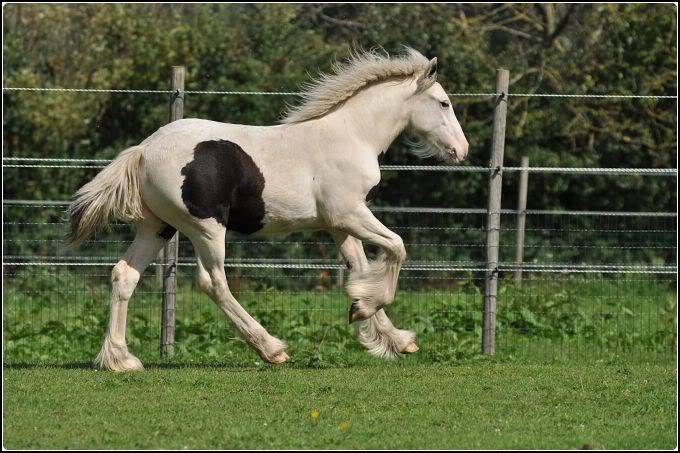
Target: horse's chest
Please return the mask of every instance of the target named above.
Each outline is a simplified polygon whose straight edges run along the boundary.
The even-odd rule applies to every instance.
[[[366,194],[365,198],[366,202],[369,202],[373,200],[377,196],[379,188],[379,181],[380,183],[379,179],[378,182],[373,185]]]
[[[265,185],[264,176],[251,157],[237,144],[224,140],[199,142],[194,151],[194,158],[182,168],[181,173],[184,177],[182,188],[182,199],[188,210],[193,216],[204,219],[213,218],[230,230],[246,234],[255,233],[264,227],[265,205],[262,195]]]

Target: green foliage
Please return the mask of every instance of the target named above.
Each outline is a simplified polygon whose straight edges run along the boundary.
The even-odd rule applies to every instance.
[[[501,281],[497,319],[498,353],[505,357],[526,357],[533,360],[557,359],[590,361],[602,359],[669,359],[677,341],[675,322],[676,301],[672,282],[647,278],[585,279],[573,278],[562,281],[528,280],[523,288],[515,288],[511,281]],[[4,313],[5,327],[5,360],[10,363],[57,363],[90,361],[98,351],[108,316],[106,302],[109,286],[66,271],[42,276],[27,271],[16,274],[5,285]],[[347,324],[347,297],[338,290],[293,291],[241,288],[236,294],[243,306],[271,332],[288,342],[292,365],[306,367],[348,366],[354,364],[356,355],[366,355],[353,336],[353,328]],[[474,280],[460,280],[456,288],[400,291],[395,302],[388,310],[396,325],[417,331],[421,361],[449,363],[478,356],[480,348],[482,296]],[[175,363],[222,363],[242,365],[261,361],[238,336],[220,311],[204,296],[199,296],[188,281],[180,281],[178,302]],[[132,351],[144,361],[157,361],[160,318],[160,294],[147,279],[143,281],[131,303],[128,321],[128,342]]]
[[[328,70],[334,58],[344,58],[352,46],[381,47],[394,52],[405,43],[439,59],[442,84],[451,92],[491,92],[495,67],[504,66],[511,71],[511,92],[672,94],[676,92],[676,11],[672,5],[434,4],[262,5],[9,5],[4,6],[4,76],[5,86],[166,89],[171,65],[187,66],[187,89],[289,91],[319,70]],[[676,167],[675,101],[607,101],[603,100],[511,98],[505,162],[516,165],[521,155],[528,152],[532,165]],[[125,146],[140,142],[167,120],[167,104],[164,95],[4,92],[5,156],[113,158]],[[673,209],[676,200],[664,177],[577,178],[536,175],[531,182],[530,207],[627,210]],[[485,179],[474,175],[437,178],[424,174],[385,174],[378,202],[388,205],[484,206]],[[186,115],[236,123],[273,124],[291,98],[260,96],[187,96]],[[5,198],[66,199],[96,172],[91,170],[14,169],[5,172]],[[471,143],[470,164],[485,164],[490,136],[490,101],[477,98],[454,98],[457,114]],[[399,143],[386,159],[393,163],[411,161]],[[514,194],[515,178],[506,178],[506,186]],[[405,196],[404,184],[420,189]]]

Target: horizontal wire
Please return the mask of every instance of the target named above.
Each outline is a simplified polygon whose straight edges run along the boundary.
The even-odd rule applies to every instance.
[[[634,233],[642,233],[646,234],[661,233],[676,234],[678,229],[596,229],[542,228],[524,228],[523,230],[527,232],[549,233],[552,232],[569,233],[574,232],[593,232],[623,234]],[[275,244],[334,245],[335,243],[331,241],[311,241],[306,239],[294,240],[290,241],[282,239],[276,239],[273,237],[262,236],[260,237],[252,237],[252,240],[227,240],[231,244]],[[486,233],[486,229],[479,227],[458,228],[452,227],[427,227],[406,225],[390,224],[390,229],[407,229],[409,228],[417,230],[447,230],[464,231],[478,233]],[[69,226],[69,222],[20,222],[4,221],[3,225],[10,226],[14,225],[19,226],[41,226],[57,228]],[[123,223],[111,223],[109,227],[123,228],[133,226]],[[556,237],[544,235],[536,237],[536,240],[543,240]],[[517,231],[517,228],[507,227],[502,227],[502,231]],[[436,243],[430,244],[426,242],[421,245],[447,246],[447,244]],[[454,244],[457,245],[485,245],[481,242],[477,244]],[[560,235],[559,239],[569,238],[571,236],[567,235]],[[12,234],[19,234],[24,233],[24,231],[12,231]],[[604,237],[596,237],[597,241]],[[532,247],[528,243],[526,247]]]
[[[504,94],[510,97],[547,98],[581,98],[604,99],[677,99],[677,95],[648,95],[626,94],[570,94],[548,93],[446,93],[450,96],[457,97],[495,97]],[[3,91],[46,92],[71,92],[94,93],[123,93],[146,94],[174,94],[177,90],[124,89],[65,88],[55,87],[52,88],[32,87],[3,87]],[[243,95],[266,96],[300,96],[304,93],[299,92],[285,91],[250,91],[228,90],[183,90],[182,93],[187,94],[210,95]]]
[[[535,249],[541,249],[545,248],[556,249],[570,248],[581,249],[626,250],[656,249],[663,250],[677,250],[676,244],[664,244],[659,242],[645,245],[627,245],[577,244],[568,243],[560,244],[524,244],[524,248]],[[335,242],[325,241],[287,241],[264,240],[260,241],[225,241],[226,246],[239,245],[244,245],[270,247],[275,246],[301,246],[305,245],[324,246],[335,246]],[[454,243],[450,244],[442,243],[416,242],[404,242],[405,246],[414,248],[423,247],[456,248],[487,247],[485,243],[481,242],[477,243]],[[21,244],[36,243],[44,244],[49,243],[61,244],[64,239],[57,238],[45,239],[23,238],[13,238],[7,239],[8,234],[6,231],[4,243],[17,243]],[[112,239],[110,240],[85,240],[84,244],[92,245],[97,244],[121,244],[121,239]],[[490,248],[514,248],[517,244],[511,241],[510,243],[506,243],[495,246],[487,246]],[[191,244],[191,241],[187,239],[181,239],[180,244]]]
[[[467,272],[490,272],[495,270],[502,271],[510,271],[518,269],[528,272],[555,273],[630,273],[653,274],[677,274],[677,266],[634,266],[624,265],[620,266],[598,265],[528,265],[500,264],[494,267],[473,267],[442,265],[410,265],[406,264],[402,267],[403,271]],[[247,263],[225,262],[224,266],[228,268],[252,268],[275,269],[347,269],[343,264],[294,263]],[[24,261],[22,262],[3,262],[3,266],[113,266],[117,264],[113,262],[54,262]],[[196,267],[196,262],[176,262],[177,266],[184,267]],[[150,265],[166,265],[154,262]]]
[[[670,176],[677,175],[677,169],[643,168],[609,168],[587,167],[506,167],[492,168],[480,166],[449,166],[403,165],[382,165],[379,169],[387,171],[430,171],[453,172],[485,172],[501,170],[504,172],[520,172],[525,171],[533,173],[556,173],[573,174],[596,175],[641,175]]]
[[[517,268],[521,268],[525,269],[530,268],[568,268],[573,267],[590,269],[591,268],[622,269],[651,269],[655,270],[674,269],[677,267],[673,265],[638,265],[616,264],[609,265],[603,264],[581,264],[577,265],[571,264],[554,264],[556,263],[545,265],[546,264],[528,263],[519,264],[513,263],[503,264],[503,267],[516,269]]]
[[[225,265],[252,265],[275,266],[279,265],[290,266],[300,265],[323,266],[327,265],[338,266],[346,268],[340,259],[336,260],[325,258],[303,258],[299,259],[273,258],[231,258],[224,261]],[[44,256],[37,257],[30,255],[4,255],[2,259],[17,260],[23,262],[40,262],[40,258],[45,259],[52,259],[52,262],[65,262],[98,263],[113,258],[110,256]],[[457,261],[454,263],[450,261],[433,261],[409,260],[404,265],[413,268],[426,268],[446,266],[458,268],[460,264],[481,266],[485,265],[485,262],[479,261]],[[181,256],[177,259],[179,263],[186,263],[195,259],[195,256]]]
[[[557,210],[525,210],[526,215],[559,215],[588,216],[612,216],[635,217],[677,217],[677,212],[652,212],[604,211],[579,211]],[[376,212],[401,213],[422,213],[445,214],[488,214],[487,210],[482,208],[440,208],[418,207],[394,207],[370,206],[371,211]],[[67,201],[35,200],[3,200],[3,205],[28,208],[53,207],[67,206],[71,203]],[[489,214],[519,214],[521,211],[510,209],[502,209],[498,212],[492,212]]]
[[[339,264],[299,263],[247,263],[225,262],[224,266],[228,268],[253,268],[276,269],[346,269],[345,265]],[[49,262],[25,261],[23,262],[3,262],[3,266],[113,266],[117,264],[113,262]],[[469,271],[471,272],[484,271],[487,269],[461,266],[450,266],[442,267],[434,265],[420,266],[403,265],[401,270],[408,271]],[[196,267],[196,262],[178,262],[176,266],[185,267]],[[149,265],[164,265],[166,264],[154,262]]]
[[[112,159],[97,159],[75,158],[45,158],[23,157],[3,157],[2,161],[9,161],[32,162],[57,162],[80,163],[98,163],[107,164],[112,162]]]
[[[578,216],[601,216],[608,217],[606,216],[623,217],[677,217],[678,213],[676,212],[639,212],[617,211],[581,211],[559,210],[526,210],[526,214],[535,215],[550,215],[571,216],[569,215]],[[519,211],[514,211],[511,213],[519,213]]]
[[[453,281],[457,280],[468,281],[476,281],[480,282],[484,280],[485,276],[478,276],[471,279],[469,276],[443,275],[416,275],[406,274],[399,277],[400,280],[428,280]],[[267,278],[287,279],[300,278],[319,278],[315,275],[268,274]],[[100,271],[96,273],[90,272],[84,272],[77,274],[86,277],[97,277],[110,278],[110,272],[104,271]],[[443,290],[435,288],[430,289],[432,295],[448,294],[452,293],[451,289]],[[525,277],[527,282],[543,282],[546,280],[538,278],[536,279],[532,278],[532,274],[530,270]],[[656,281],[673,282],[677,282],[676,276],[670,273],[668,278],[662,279],[658,276]],[[648,282],[646,278],[625,277],[626,281],[633,282]],[[55,277],[59,275],[57,270],[52,271],[46,268],[42,274]],[[21,271],[17,272],[12,269],[6,269],[5,275],[10,276],[20,275]],[[244,277],[256,277],[261,275],[248,273],[249,274],[240,274]],[[144,293],[153,293],[162,294],[161,290],[155,291],[144,291]],[[606,299],[618,300],[613,296]],[[36,294],[42,291],[29,291]],[[250,293],[256,293],[258,290],[251,290]],[[643,274],[637,273],[637,275],[645,275]],[[300,291],[291,291],[295,293]]]
[[[126,93],[149,94],[171,94],[176,92],[172,90],[161,90],[139,89],[104,89],[82,88],[66,88],[56,87],[52,88],[32,87],[3,87],[3,91],[12,91],[35,92],[70,92],[93,93]]]
[[[677,229],[600,229],[596,228],[592,229],[580,228],[523,228],[527,232],[558,232],[562,233],[579,232],[590,232],[613,233],[621,234],[626,233],[670,233],[677,234]],[[482,227],[438,227],[408,226],[390,225],[390,229],[436,230],[466,231],[481,232],[486,232]],[[3,225],[30,225],[53,226],[68,226],[69,222],[3,222]],[[128,224],[120,223],[110,223],[108,227],[128,227]],[[506,227],[501,228],[506,231],[517,231],[518,228]],[[264,241],[253,241],[253,243],[261,243]],[[232,244],[237,242],[231,241]],[[334,244],[330,241],[329,244]]]
[[[45,200],[7,200],[3,199],[3,205],[18,207],[59,207],[71,205],[69,201]]]
[[[536,173],[554,173],[577,174],[612,175],[624,175],[628,174],[643,175],[677,175],[677,169],[649,168],[613,168],[581,167],[502,167],[502,171],[506,172],[508,171],[517,172],[526,171]]]
[[[601,99],[605,98],[612,99],[677,99],[677,95],[638,95],[616,94],[562,94],[540,93],[507,93],[507,96],[512,97],[521,97],[552,98],[582,98]],[[495,96],[495,94],[491,94],[491,96]]]
[[[105,167],[104,165],[90,165],[92,166],[85,165],[52,165],[30,164],[3,164],[2,167],[5,168],[57,168],[80,169],[101,169]]]
[[[552,173],[598,175],[637,175],[660,176],[672,176],[677,175],[677,169],[649,168],[608,168],[586,167],[501,167],[502,171],[507,172],[527,171],[534,173]],[[113,160],[99,159],[42,158],[18,157],[3,157],[3,167],[8,168],[81,168],[88,169],[103,168]],[[487,172],[498,169],[480,166],[410,165],[381,165],[380,169],[384,171],[429,171],[452,172]],[[50,165],[40,164],[36,162],[48,162],[67,163],[70,165],[62,164],[54,164]],[[26,164],[5,164],[4,162],[34,162]],[[88,163],[101,165],[84,165]]]
[[[521,212],[513,209],[501,209],[500,212],[493,212],[489,213],[486,209],[480,208],[438,208],[416,207],[381,207],[371,206],[370,209],[375,212],[408,213],[459,214],[518,214]],[[557,210],[527,210],[523,212],[528,215],[547,215],[600,216],[649,217],[677,217],[677,212],[638,212],[616,211],[579,211]]]
[[[553,268],[558,269],[567,268],[590,269],[661,270],[669,270],[677,268],[677,265],[608,264],[579,264],[567,263],[563,264],[557,263],[524,263],[520,264],[514,263],[499,262],[497,267],[505,269],[536,269]],[[325,266],[338,266],[344,269],[344,264],[339,260],[330,263],[325,259],[312,259],[308,258],[302,259],[268,258],[242,258],[240,259],[226,259],[223,263],[227,266],[260,266],[264,267],[291,266],[313,266],[310,268],[325,268]],[[458,264],[448,261],[413,261],[405,261],[404,268],[419,269],[458,268]],[[42,258],[70,259],[69,263],[96,264],[109,264],[101,260],[107,257],[73,256],[64,257],[53,256]],[[5,255],[2,259],[15,259],[31,263],[35,262],[40,263],[44,261],[32,260],[30,256],[20,255]],[[183,265],[195,264],[192,257],[179,257],[178,264]],[[485,266],[487,262],[477,261],[462,262],[467,265]],[[49,261],[59,263],[65,261]],[[156,265],[164,263],[155,262]]]

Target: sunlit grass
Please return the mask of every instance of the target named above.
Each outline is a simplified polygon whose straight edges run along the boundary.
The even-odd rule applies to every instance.
[[[368,362],[350,367],[314,369],[286,365],[278,367],[256,365],[229,367],[155,365],[140,373],[118,374],[79,368],[20,367],[4,369],[4,448],[99,448],[220,449],[237,448],[260,449],[276,448],[365,449],[670,449],[676,447],[676,373],[673,366],[596,366],[526,365],[467,360],[457,365],[429,365],[408,359],[395,362]]]

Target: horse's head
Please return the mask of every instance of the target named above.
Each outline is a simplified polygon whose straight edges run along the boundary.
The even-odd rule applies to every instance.
[[[408,99],[410,115],[407,129],[409,133],[419,138],[423,142],[415,145],[413,152],[422,157],[436,156],[447,162],[460,163],[467,157],[469,145],[453,110],[451,102],[442,86],[436,81],[437,75],[437,59],[433,58],[426,69],[417,79],[415,93]]]

